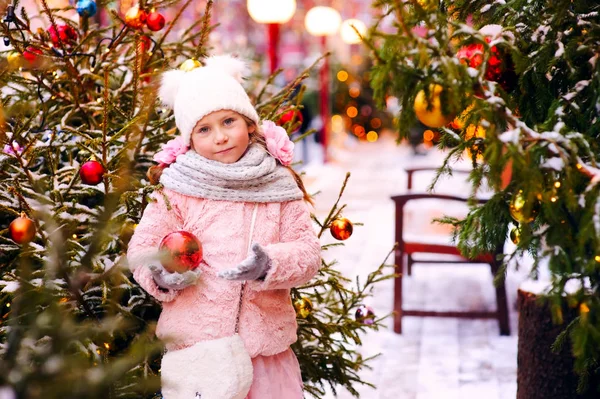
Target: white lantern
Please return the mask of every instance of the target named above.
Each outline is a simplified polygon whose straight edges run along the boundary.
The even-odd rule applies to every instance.
[[[349,19],[344,21],[341,25],[340,32],[342,39],[345,43],[352,44],[356,44],[361,42],[361,36],[365,37],[366,30],[366,26],[361,20],[355,19]],[[355,27],[359,34],[360,32],[360,37],[354,29]]]
[[[317,6],[310,9],[307,13],[305,19],[305,27],[310,34],[316,36],[326,36],[334,34],[338,31],[341,23],[341,17],[338,11],[330,7]]]
[[[296,9],[296,0],[247,0],[247,8],[250,15],[253,20],[259,23],[277,23],[282,24],[288,22],[294,14]]]

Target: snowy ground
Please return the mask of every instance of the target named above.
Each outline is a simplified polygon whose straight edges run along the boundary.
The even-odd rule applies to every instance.
[[[511,336],[500,337],[496,320],[467,320],[405,317],[403,335],[393,334],[390,317],[388,329],[368,334],[361,349],[363,356],[381,353],[380,357],[372,361],[373,370],[364,370],[361,377],[377,386],[376,390],[366,387],[359,387],[360,397],[368,399],[464,399],[468,398],[503,399],[516,398],[517,315],[515,309],[517,286],[524,276],[513,272],[508,275],[507,287],[511,317]],[[322,191],[317,197],[316,213],[321,217],[329,210],[336,199],[346,171],[353,173],[342,201],[348,205],[344,215],[353,221],[365,223],[363,227],[357,227],[345,247],[328,252],[327,257],[338,260],[340,267],[346,276],[366,275],[381,263],[394,244],[394,205],[389,196],[406,192],[405,167],[440,165],[443,156],[435,150],[424,156],[415,156],[409,147],[396,145],[393,138],[382,137],[377,143],[358,144],[352,141],[337,143],[332,152],[334,160],[326,165],[309,164],[306,168],[306,181],[310,192]],[[450,265],[418,264],[404,284],[406,304],[436,310],[495,309],[491,272],[488,265]],[[410,233],[438,237],[448,231],[445,227],[428,223],[430,219],[449,212],[460,213],[462,209],[440,209],[439,204],[434,201],[407,209]],[[393,280],[381,283],[369,304],[380,315],[392,312]],[[468,194],[468,185],[462,180],[453,179],[441,181],[436,192]],[[433,175],[427,175],[416,181],[413,191],[425,190]],[[349,399],[353,396],[341,389],[337,396],[330,393],[327,398]]]

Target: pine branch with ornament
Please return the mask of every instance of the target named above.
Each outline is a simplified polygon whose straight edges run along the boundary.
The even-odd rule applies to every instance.
[[[600,4],[586,1],[534,1],[510,0],[492,3],[482,0],[436,1],[406,0],[377,0],[373,5],[382,11],[382,16],[371,29],[366,45],[371,49],[376,65],[371,69],[372,86],[381,105],[389,95],[397,97],[400,105],[397,128],[402,139],[417,120],[441,134],[440,147],[446,151],[447,158],[436,179],[451,172],[453,161],[465,156],[471,163],[472,197],[476,197],[486,185],[495,192],[485,205],[474,204],[465,220],[444,219],[456,227],[455,236],[463,254],[473,257],[499,247],[509,238],[517,245],[514,253],[505,253],[505,262],[527,252],[533,257],[532,278],[545,263],[551,276],[545,297],[552,305],[554,321],[562,322],[560,303],[565,300],[580,313],[569,327],[568,336],[575,362],[575,368],[582,378],[582,390],[588,375],[598,372],[600,360],[600,257],[600,82]]]
[[[194,1],[142,1],[126,10],[114,10],[109,3],[81,0],[63,9],[50,7],[48,1],[40,1],[45,28],[31,29],[32,18],[14,2],[0,2],[0,32],[8,46],[0,51],[0,291],[0,370],[0,390],[21,397],[105,398],[128,397],[145,398],[160,397],[159,371],[162,346],[153,336],[161,305],[137,285],[125,263],[126,248],[151,194],[157,188],[145,174],[154,163],[151,157],[177,132],[172,114],[160,106],[156,98],[159,73],[170,68],[192,69],[200,66],[208,51],[207,41],[213,28],[210,17],[212,4],[209,0],[203,17],[182,28],[178,24]],[[369,365],[367,359],[359,359],[357,347],[346,342],[360,342],[359,333],[379,327],[379,320],[363,304],[382,275],[380,267],[372,279],[351,290],[333,262],[324,263],[320,276],[308,285],[293,292],[298,311],[300,341],[295,345],[306,380],[307,391],[318,397],[326,384],[351,387],[362,382],[358,370]],[[275,120],[291,133],[301,124],[299,108],[303,91],[302,82],[310,72],[310,68],[283,89],[273,89],[272,78],[254,76],[248,83],[261,117]],[[195,267],[202,255],[202,243],[184,232],[174,232],[162,240],[165,266],[182,271]],[[344,240],[352,234],[352,222],[343,218],[336,204],[328,219],[317,223],[322,233],[329,229],[337,239]],[[176,9],[171,18],[165,18],[167,7]],[[108,21],[108,25],[99,25],[97,21]],[[335,313],[338,323],[331,324]]]
[[[336,270],[337,261],[322,259],[322,266],[317,277],[301,288],[292,290],[293,303],[298,314],[298,340],[292,347],[300,363],[306,391],[315,397],[322,397],[325,393],[325,385],[329,386],[334,393],[342,386],[358,398],[357,384],[374,386],[360,377],[360,370],[369,366],[369,361],[373,358],[363,358],[358,347],[362,344],[361,335],[371,330],[377,330],[382,327],[382,322],[390,315],[377,315],[371,307],[365,305],[378,283],[394,277],[394,266],[386,263],[391,253],[390,251],[379,266],[370,272],[364,282],[358,278],[353,282]],[[313,215],[313,220],[319,228],[319,238],[328,232],[338,241],[344,241],[350,238],[355,226],[361,226],[361,223],[353,223],[343,215],[346,205],[339,205],[351,173],[347,173],[338,196],[329,213],[322,221]],[[345,245],[344,242],[323,245],[324,251],[333,246]]]

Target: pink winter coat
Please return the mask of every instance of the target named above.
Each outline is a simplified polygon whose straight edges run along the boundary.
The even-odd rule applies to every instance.
[[[167,349],[172,350],[190,346],[200,341],[211,340],[233,335],[242,282],[225,280],[217,276],[218,272],[232,268],[247,257],[249,234],[254,203],[210,200],[188,196],[163,188],[171,207],[169,211],[161,193],[153,194],[156,201],[149,204],[129,244],[128,255],[135,279],[146,291],[162,302],[163,308],[156,329],[157,336],[166,342]],[[239,333],[251,357],[273,355],[285,351],[296,339],[296,315],[290,299],[290,288],[304,284],[316,274],[320,265],[320,244],[313,228],[308,209],[304,201],[296,200],[282,203],[259,203],[252,241],[263,245],[271,260],[271,267],[264,281],[248,281],[244,294],[240,317]],[[177,292],[165,292],[158,289],[148,268],[135,262],[136,257],[156,251],[164,235],[178,230],[190,231],[199,238],[203,247],[202,273],[197,284]]]

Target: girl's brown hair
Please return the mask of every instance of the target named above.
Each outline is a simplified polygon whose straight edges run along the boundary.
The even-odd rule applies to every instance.
[[[241,115],[244,119],[249,127],[254,127],[253,131],[249,133],[250,144],[257,144],[263,147],[268,152],[267,148],[265,138],[257,125],[254,121],[243,115]],[[158,184],[163,171],[163,170],[169,166],[168,164],[158,164],[160,165],[155,165],[149,168],[146,175],[152,185]],[[314,202],[306,190],[306,189],[301,178],[296,171],[289,166],[281,165],[290,171],[296,182],[299,188],[303,193],[303,199],[307,202],[314,206]]]

